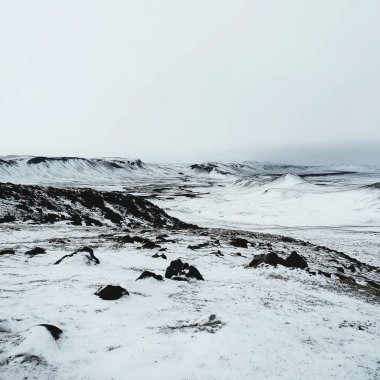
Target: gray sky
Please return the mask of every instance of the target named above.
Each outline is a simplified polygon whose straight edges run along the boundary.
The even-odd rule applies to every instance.
[[[0,154],[17,154],[138,157],[152,161],[212,159],[248,159],[307,160],[311,150],[316,161],[323,158],[325,145],[335,152],[335,160],[351,161],[380,158],[380,118],[380,0],[253,0],[247,1],[239,0],[85,1],[34,1],[1,0],[0,8]]]

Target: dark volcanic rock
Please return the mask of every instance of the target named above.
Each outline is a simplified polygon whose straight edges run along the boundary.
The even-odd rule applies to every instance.
[[[163,281],[163,279],[162,275],[158,275],[152,272],[148,271],[144,271],[136,280],[136,281],[142,279],[150,278],[154,278],[154,279],[159,281]]]
[[[254,268],[258,267],[262,263],[274,266],[279,265],[285,265],[285,260],[279,257],[276,253],[272,252],[265,254],[256,255],[251,262],[250,261],[249,267],[254,267]]]
[[[26,255],[35,256],[33,255],[41,254],[45,254],[46,252],[47,251],[43,248],[39,247],[36,247],[32,249],[25,252]]]
[[[380,284],[376,283],[376,282],[371,280],[367,280],[367,284],[376,289],[380,289]]]
[[[217,252],[211,252],[211,254],[212,254],[219,257],[224,256],[224,254],[219,250],[215,251]]]
[[[170,265],[166,270],[165,275],[165,277],[169,279],[173,279],[175,276],[177,281],[178,277],[187,279],[190,278],[194,278],[198,280],[204,280],[204,279],[198,270],[198,269],[193,266],[192,266],[187,263],[183,263],[181,259],[177,259],[177,260],[172,261]]]
[[[336,274],[336,275],[339,279],[340,281],[349,285],[355,285],[356,283],[355,279],[351,277],[347,276],[337,273]]]
[[[322,275],[328,278],[331,278],[331,273],[326,272],[319,270],[318,269],[318,274],[321,275]]]
[[[191,265],[190,266],[187,273],[185,273],[185,276],[189,278],[194,278],[198,280],[204,280],[204,279],[198,270],[198,269]]]
[[[355,271],[356,273],[356,269],[354,265],[352,263],[348,268],[350,271],[354,273]]]
[[[209,246],[210,243],[208,242],[204,243],[202,243],[195,245],[189,245],[188,248],[192,250],[195,250],[204,248],[208,246]]]
[[[279,257],[276,253],[272,252],[271,252],[266,255],[265,256],[264,263],[270,265],[274,266],[279,265],[285,265],[285,260]]]
[[[175,276],[171,278],[171,280],[178,281],[183,281],[187,282],[189,280],[185,277],[183,277]]]
[[[0,252],[0,256],[2,255],[6,255],[10,254],[11,255],[15,254],[15,250],[11,249],[4,249],[6,250],[1,250]]]
[[[96,265],[101,263],[100,262],[99,260],[94,254],[92,248],[86,247],[84,247],[76,251],[71,254],[66,255],[54,263],[54,265],[60,264],[62,261],[68,258],[72,257],[81,253],[84,253],[84,256],[87,260],[87,264],[92,264],[92,263]]]
[[[110,285],[106,285],[106,286],[99,289],[95,294],[99,297],[104,300],[116,300],[120,298],[125,295],[129,295],[129,292],[125,289],[119,286]]]
[[[306,260],[295,251],[294,251],[286,258],[285,262],[285,266],[290,267],[304,269],[308,267]]]
[[[161,248],[161,246],[151,241],[147,241],[147,242],[143,244],[141,248],[149,249],[160,248]]]
[[[130,243],[132,244],[136,242],[140,243],[144,243],[148,241],[150,241],[149,240],[143,237],[137,236],[133,236],[127,235],[123,237],[122,236],[121,241],[124,243]]]
[[[235,239],[231,239],[230,244],[235,247],[244,248],[248,248],[248,245],[249,241],[245,239],[241,238],[233,238]]]
[[[260,255],[255,255],[251,262],[250,262],[248,266],[251,267],[257,268],[260,264],[264,263],[265,257],[267,255],[263,254],[258,254]]]
[[[249,265],[249,267],[257,267],[261,264],[266,264],[274,266],[281,265],[292,268],[297,268],[304,269],[308,267],[306,260],[302,256],[298,255],[294,250],[287,258],[286,260],[280,257],[274,252],[269,252],[268,254],[264,254],[256,255],[253,259]]]
[[[37,326],[42,326],[46,328],[55,340],[58,340],[63,332],[61,329],[53,325],[49,324],[41,324]]]
[[[15,221],[16,221],[16,217],[13,215],[7,214],[3,216],[0,216],[0,223],[11,223]]]
[[[155,254],[151,257],[156,258],[161,258],[166,260],[167,258],[165,254],[158,255],[160,254],[157,253]]]
[[[8,183],[0,183],[0,211],[3,204],[7,204],[7,213],[0,213],[0,223],[11,222],[22,222],[31,221],[35,223],[54,223],[60,221],[65,221],[69,224],[76,225],[101,226],[103,222],[107,224],[112,223],[118,226],[125,225],[131,227],[148,226],[154,228],[197,228],[196,226],[190,225],[170,216],[163,210],[146,199],[119,191],[99,191],[87,188],[61,188],[26,185],[19,185]]]

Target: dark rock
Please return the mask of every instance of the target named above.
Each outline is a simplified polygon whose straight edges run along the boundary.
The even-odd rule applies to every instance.
[[[191,265],[190,266],[187,273],[184,275],[189,278],[194,278],[198,280],[204,280],[204,279],[198,270],[198,269]]]
[[[45,215],[45,223],[49,223],[51,224],[61,220],[61,217],[60,216],[56,214],[49,213]]]
[[[39,254],[45,254],[46,252],[46,250],[40,247],[38,247],[31,249],[24,253],[27,255],[33,256]]]
[[[160,248],[161,246],[151,241],[148,241],[144,243],[141,248],[148,249]]]
[[[144,198],[128,194],[124,191],[102,191],[86,188],[61,188],[27,185],[20,185],[9,183],[0,183],[0,209],[6,201],[7,207],[11,205],[10,213],[0,215],[0,223],[16,221],[20,222],[49,223],[64,221],[69,224],[95,226],[102,225],[102,221],[97,218],[102,218],[106,224],[112,223],[117,226],[140,227],[144,225],[153,228],[160,228],[167,227],[171,228],[188,229],[196,227],[169,216],[165,211]]]
[[[200,273],[195,267],[181,261],[181,259],[177,259],[177,260],[172,261],[170,265],[166,270],[165,275],[166,278],[171,279],[174,277],[190,278],[194,278],[198,280],[204,280],[204,279]]]
[[[119,286],[110,285],[106,285],[106,286],[99,289],[95,294],[99,297],[104,300],[116,300],[120,298],[125,295],[129,295],[129,292],[125,289]]]
[[[232,240],[231,238],[230,244],[235,247],[244,248],[248,248],[248,245],[249,241],[245,239],[241,238],[233,238]]]
[[[331,278],[331,273],[326,272],[319,270],[318,269],[318,274],[321,275],[322,275],[328,278]]]
[[[13,215],[7,214],[2,217],[0,217],[0,223],[10,223],[16,221],[16,217]]]
[[[166,246],[165,248],[160,248],[159,251],[166,251],[167,250]]]
[[[254,268],[258,267],[262,263],[274,266],[279,265],[283,265],[285,264],[285,260],[279,257],[276,253],[272,252],[271,252],[267,254],[262,254],[254,256],[253,260],[251,262],[248,267],[254,267]]]
[[[343,273],[344,273],[344,269],[342,267],[338,267],[336,268],[338,272]]]
[[[285,265],[285,260],[279,257],[276,253],[272,252],[271,252],[266,255],[265,256],[264,263],[270,265],[274,266],[279,265]]]
[[[304,269],[308,267],[306,260],[295,251],[294,251],[286,258],[285,262],[285,266],[290,267]]]
[[[188,279],[184,277],[175,276],[171,278],[171,280],[178,281],[186,281],[187,283]]]
[[[158,258],[167,259],[166,255],[162,254],[160,255],[157,253],[152,256],[154,258]]]
[[[263,254],[258,254],[260,255],[255,255],[251,262],[250,262],[248,266],[251,267],[257,268],[260,264],[264,263],[265,257],[267,255]]]
[[[219,250],[215,251],[217,252],[211,252],[211,254],[212,254],[219,257],[224,256],[224,254]]]
[[[354,273],[355,271],[356,273],[356,269],[354,265],[352,263],[348,268],[350,271]]]
[[[169,236],[166,234],[163,234],[159,235],[155,238],[158,240],[163,240],[167,238]]]
[[[136,281],[142,279],[150,278],[154,278],[154,279],[159,281],[163,281],[163,279],[162,275],[158,275],[152,272],[148,271],[144,271],[136,280]]]
[[[367,280],[367,284],[376,289],[380,289],[380,284],[376,283],[376,282],[371,280]]]
[[[204,248],[208,246],[209,246],[210,243],[208,242],[204,243],[202,243],[195,245],[190,245],[186,248],[193,250],[196,250]]]
[[[58,340],[63,332],[61,329],[53,325],[47,324],[40,324],[37,326],[42,326],[46,328],[55,340]]]
[[[100,262],[98,258],[94,255],[92,248],[88,247],[84,247],[70,254],[64,256],[53,264],[55,265],[59,264],[65,259],[71,257],[78,254],[79,253],[83,253],[81,252],[88,253],[84,256],[87,258],[88,262],[88,264],[94,263],[95,265],[100,264]]]
[[[11,255],[15,254],[15,250],[11,249],[4,249],[6,250],[1,250],[0,252],[0,256],[3,255],[9,255],[7,254]]]
[[[340,281],[349,285],[355,285],[356,283],[355,279],[351,277],[343,275],[339,273],[336,273],[336,275],[339,279]]]
[[[136,242],[140,243],[144,243],[150,240],[147,239],[139,236],[133,236],[127,235],[123,237],[122,236],[121,241],[124,243],[130,243],[132,244]]]

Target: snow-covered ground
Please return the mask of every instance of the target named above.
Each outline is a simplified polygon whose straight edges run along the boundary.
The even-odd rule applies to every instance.
[[[380,379],[380,350],[379,291],[365,286],[366,275],[377,282],[380,275],[380,189],[366,186],[380,181],[380,171],[373,167],[291,167],[256,163],[204,165],[192,168],[188,165],[153,165],[118,159],[111,161],[122,168],[100,161],[57,161],[26,164],[31,157],[4,157],[3,161],[14,160],[14,164],[0,164],[0,182],[28,183],[61,186],[87,186],[100,189],[122,190],[146,197],[171,215],[203,227],[218,227],[253,232],[245,235],[253,244],[247,248],[236,248],[227,243],[234,232],[167,230],[156,229],[123,231],[123,227],[106,226],[100,227],[71,226],[62,224],[42,225],[15,223],[0,224],[0,249],[15,249],[15,255],[0,255],[0,305],[0,379],[280,379]],[[272,248],[285,254],[295,250],[307,258],[311,271],[326,267],[333,272],[331,278],[281,266],[246,268],[253,256]],[[199,269],[206,281],[135,280],[145,269],[164,276],[166,267],[178,257]],[[324,251],[323,245],[374,267],[368,274],[357,266],[353,274],[344,267],[344,274],[355,277],[358,285],[341,282],[335,274],[331,258],[342,259],[335,251]],[[128,233],[153,239],[164,232],[172,242],[160,243],[168,250],[140,249],[141,244],[121,244],[119,238]],[[58,259],[84,246],[91,246],[100,265],[88,265],[78,257],[53,266]],[[105,301],[94,295],[101,285],[120,285],[131,293],[115,301]],[[309,246],[264,235],[255,235],[255,231],[285,235],[313,243]],[[43,322],[63,329],[62,337],[56,341],[43,326]],[[37,246],[45,248],[48,253],[30,257],[24,252]],[[187,246],[211,241],[215,244],[193,251]],[[157,252],[167,255],[167,260],[151,256]],[[218,249],[224,256],[214,255]]]

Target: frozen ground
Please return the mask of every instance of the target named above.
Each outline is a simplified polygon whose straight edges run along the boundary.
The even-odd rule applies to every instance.
[[[60,186],[88,186],[99,189],[122,190],[145,197],[179,219],[205,227],[223,227],[227,230],[133,228],[129,230],[107,223],[101,227],[72,226],[61,223],[44,225],[16,222],[0,224],[0,249],[15,249],[14,255],[1,255],[0,320],[0,379],[349,379],[380,379],[380,348],[379,291],[368,282],[380,283],[380,190],[366,186],[380,181],[379,171],[375,168],[332,167],[328,168],[288,167],[257,164],[204,166],[131,164],[129,160],[124,169],[92,162],[42,162],[27,166],[24,156],[13,164],[0,164],[0,182],[29,183]],[[195,265],[206,281],[136,280],[145,269],[164,275],[169,262],[178,258]],[[254,256],[272,251],[285,256],[294,250],[307,259],[310,270],[265,266],[246,268]],[[169,241],[158,243],[167,251],[140,248],[141,244],[122,243],[120,238],[128,234],[144,237],[153,241],[165,232]],[[131,294],[115,301],[105,301],[94,295],[100,286],[109,284],[120,285]],[[88,265],[79,257],[53,265],[58,259],[84,246],[92,247],[100,265]],[[52,324],[64,330],[61,338],[55,341],[41,323]],[[234,248],[229,242],[238,235],[252,242],[247,248]],[[47,253],[30,257],[24,252],[37,246],[45,248]],[[211,244],[194,251],[187,246],[207,242]],[[331,278],[312,273],[320,270],[331,274]],[[156,253],[165,254],[168,260],[151,257]],[[280,238],[276,234],[291,236],[299,240]],[[338,268],[344,269],[344,277],[340,278]],[[269,232],[276,235],[259,234],[254,231]],[[355,273],[348,269],[353,262]],[[7,156],[3,161],[16,160]],[[219,250],[224,256],[214,254]]]

